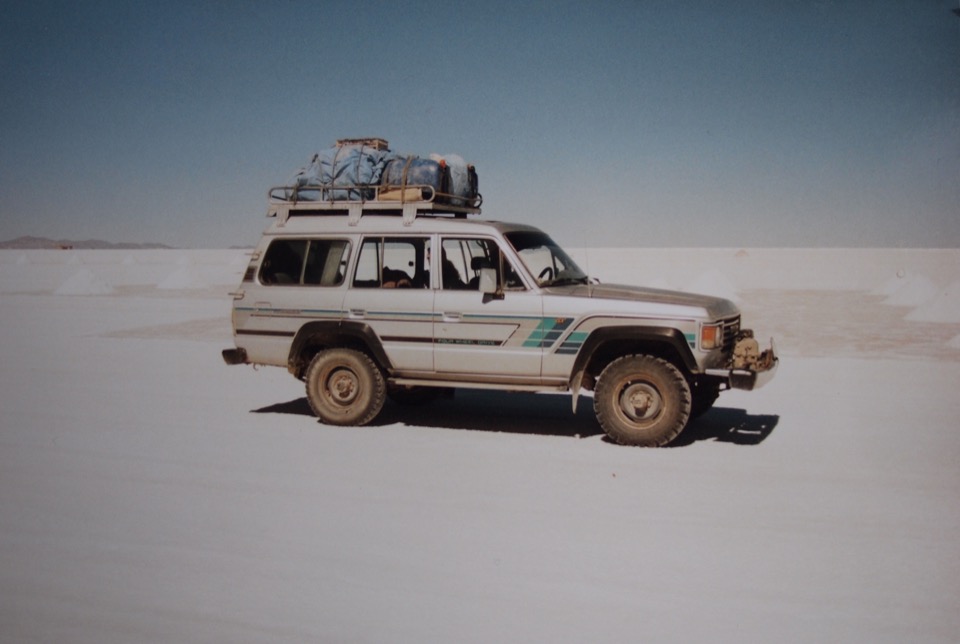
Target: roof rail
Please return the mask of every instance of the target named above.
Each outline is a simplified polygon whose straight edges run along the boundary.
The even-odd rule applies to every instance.
[[[281,226],[290,216],[315,216],[348,215],[350,225],[356,225],[364,214],[401,215],[406,226],[419,216],[452,215],[458,217],[481,213],[482,196],[467,198],[437,192],[432,186],[426,185],[385,186],[370,184],[357,185],[329,185],[275,186],[268,191],[268,217],[277,217]]]

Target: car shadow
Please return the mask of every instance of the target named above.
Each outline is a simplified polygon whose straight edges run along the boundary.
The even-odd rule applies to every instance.
[[[572,414],[571,397],[564,395],[457,389],[453,397],[440,399],[425,405],[403,405],[387,403],[376,424],[400,423],[439,428],[581,438],[586,438],[603,434],[593,415],[591,398],[583,397],[578,400],[577,414]]]
[[[700,417],[690,422],[684,431],[666,447],[685,447],[701,441],[714,441],[748,446],[760,444],[772,433],[779,421],[779,415],[750,415],[744,409],[714,407]]]
[[[600,437],[609,442],[594,416],[592,396],[579,397],[576,415],[572,413],[570,396],[563,395],[457,389],[454,395],[423,404],[397,404],[389,399],[371,426],[383,426],[397,424],[457,430],[502,432],[520,434],[582,438]],[[766,439],[778,424],[779,415],[751,415],[742,409],[714,407],[687,427],[668,447],[685,447],[701,441],[712,441],[744,445],[757,445]],[[297,399],[252,410],[259,414],[288,414],[314,417],[313,413],[305,396]]]
[[[381,426],[396,424],[458,430],[489,431],[509,433],[585,438],[604,434],[593,416],[592,398],[584,397],[579,400],[577,414],[572,414],[570,396],[516,392],[498,392],[482,390],[456,389],[454,395],[421,404],[400,404],[388,399],[382,411],[370,425]],[[254,413],[314,416],[307,399],[305,397],[253,410]]]
[[[286,402],[273,404],[259,409],[251,410],[251,413],[264,414],[279,414],[292,415],[315,416],[305,396],[297,399]]]

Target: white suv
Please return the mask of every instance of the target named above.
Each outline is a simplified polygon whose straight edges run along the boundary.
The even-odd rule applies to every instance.
[[[661,446],[673,440],[691,419],[708,410],[724,388],[756,389],[774,375],[778,362],[772,347],[761,352],[752,332],[740,328],[740,314],[734,303],[720,298],[629,286],[600,284],[590,279],[550,237],[534,227],[466,217],[480,208],[445,206],[429,200],[405,201],[411,193],[351,202],[297,200],[296,191],[273,191],[268,215],[274,218],[258,244],[234,298],[232,318],[236,347],[222,352],[227,364],[280,365],[305,382],[309,405],[324,423],[359,426],[376,418],[388,396],[399,401],[427,399],[451,387],[571,393],[574,411],[581,390],[592,392],[597,419],[611,440],[628,445]]]

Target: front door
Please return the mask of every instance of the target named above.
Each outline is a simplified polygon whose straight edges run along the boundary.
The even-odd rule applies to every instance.
[[[438,373],[454,378],[459,375],[475,381],[478,376],[489,376],[492,382],[508,381],[538,383],[541,376],[543,318],[541,296],[525,286],[504,256],[501,278],[501,253],[496,241],[488,238],[451,236],[440,238],[441,255],[435,267],[439,280],[435,280],[434,313],[434,366]],[[484,267],[497,268],[499,282],[505,286],[503,298],[479,292],[479,270]]]

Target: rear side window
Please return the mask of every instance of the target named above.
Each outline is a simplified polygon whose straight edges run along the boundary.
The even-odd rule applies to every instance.
[[[363,240],[360,250],[353,286],[359,288],[425,288],[430,286],[429,265],[429,239],[425,237],[405,237],[391,238],[369,237]]]
[[[349,252],[349,244],[348,240],[328,239],[280,239],[271,243],[266,252],[260,268],[259,278],[261,283],[271,285],[302,285],[337,286],[343,282],[346,264]]]

